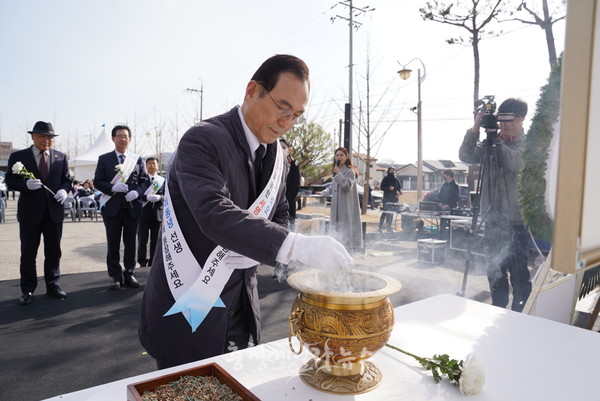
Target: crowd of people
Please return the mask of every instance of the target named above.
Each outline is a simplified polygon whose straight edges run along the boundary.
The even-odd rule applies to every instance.
[[[126,151],[131,135],[127,126],[118,126],[113,129],[112,135],[116,150],[100,156],[94,180],[86,180],[82,183],[72,180],[65,154],[53,149],[54,139],[57,135],[51,123],[38,121],[30,132],[33,145],[29,148],[12,153],[9,158],[5,192],[10,189],[20,192],[17,208],[21,246],[20,271],[21,295],[17,301],[22,305],[28,305],[34,302],[34,293],[38,284],[36,258],[42,237],[44,246],[44,278],[47,296],[58,299],[65,299],[69,297],[60,284],[60,273],[61,243],[64,215],[63,203],[70,197],[78,201],[88,198],[99,201],[99,207],[106,230],[107,244],[107,271],[112,280],[110,289],[125,287],[138,288],[139,284],[134,276],[136,237],[138,241],[138,260],[141,266],[149,265],[156,244],[162,211],[162,184],[165,180],[157,174],[158,168],[157,158],[148,158],[145,166],[135,163],[136,170],[130,168],[134,154],[127,155]],[[119,252],[121,233],[125,242],[124,270],[121,266]],[[147,244],[150,237],[150,256],[148,256]],[[138,222],[138,213],[143,216]],[[123,197],[121,192],[129,192]],[[124,133],[129,139],[124,140]]]
[[[301,59],[288,55],[276,55],[266,60],[256,71],[246,85],[242,105],[192,126],[181,139],[164,177],[160,176],[158,159],[152,157],[145,160],[128,148],[132,138],[130,127],[118,124],[110,131],[115,149],[99,157],[93,180],[74,183],[69,172],[66,155],[52,148],[56,134],[51,123],[38,121],[31,132],[33,146],[10,155],[6,179],[7,189],[20,191],[17,214],[21,240],[20,280],[22,305],[32,304],[37,284],[36,257],[42,235],[44,239],[44,276],[47,296],[59,299],[68,298],[60,283],[60,246],[64,215],[62,204],[69,195],[81,198],[99,195],[98,202],[105,229],[107,248],[106,262],[110,290],[141,287],[135,276],[137,239],[137,261],[141,267],[151,266],[143,296],[139,326],[139,340],[161,369],[244,348],[260,342],[260,313],[256,274],[259,263],[286,265],[293,261],[309,267],[339,272],[350,269],[354,256],[364,251],[357,182],[358,170],[352,165],[347,148],[335,149],[332,171],[333,183],[322,195],[331,197],[329,235],[306,236],[292,230],[300,179],[297,163],[289,154],[290,146],[282,137],[304,113],[310,93],[309,69]],[[516,173],[520,165],[519,155],[523,141],[522,122],[527,110],[520,101],[508,101],[500,106],[501,111],[514,114],[514,120],[501,122],[500,150],[508,186],[493,195],[495,202],[489,204],[490,188],[482,193],[482,203],[488,202],[486,235],[490,256],[509,242],[512,253],[500,259],[490,257],[489,279],[494,305],[505,306],[508,300],[508,272],[514,289],[513,308],[519,311],[531,288],[523,248],[525,232],[516,197]],[[469,130],[460,149],[460,159],[470,163],[480,162],[479,123],[481,116],[477,116],[474,127]],[[402,188],[391,166],[380,185],[384,193],[383,208],[398,201]],[[440,195],[441,207],[452,208],[456,201],[452,171],[445,171],[446,182]],[[389,230],[391,222],[384,213],[379,224],[380,231]]]

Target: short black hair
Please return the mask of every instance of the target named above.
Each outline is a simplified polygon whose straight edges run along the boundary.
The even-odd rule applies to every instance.
[[[448,169],[447,169],[442,172],[444,173],[442,174],[447,175],[453,178],[454,176],[454,172],[452,170]]]
[[[145,162],[146,164],[150,161],[157,161],[158,164],[158,159],[155,157],[148,157]]]
[[[528,110],[528,106],[526,102],[520,99],[514,98],[509,98],[502,102],[498,109],[498,113],[513,113],[517,117],[526,117]]]
[[[283,54],[279,54],[269,58],[265,61],[263,63],[250,79],[260,84],[265,90],[267,92],[271,91],[276,85],[281,74],[282,73],[287,72],[292,74],[303,82],[308,82],[310,89],[309,70],[304,61],[295,56]]]
[[[126,125],[117,125],[112,129],[111,134],[111,136],[114,137],[116,136],[116,132],[119,130],[126,130],[128,131],[128,135],[131,139],[131,132],[130,128]]]

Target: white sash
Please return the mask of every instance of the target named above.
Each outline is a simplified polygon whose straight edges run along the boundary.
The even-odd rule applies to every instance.
[[[185,317],[194,333],[213,307],[226,307],[219,296],[234,270],[222,262],[229,250],[217,245],[207,259],[201,271],[198,262],[192,253],[180,229],[171,201],[167,182],[165,186],[162,240],[164,268],[170,290],[176,302],[163,316],[168,316],[181,312]],[[255,216],[267,219],[274,208],[281,182],[283,171],[283,159],[281,147],[275,142],[276,150],[276,157],[274,169],[266,186],[248,210]]]
[[[111,184],[114,184],[120,181],[124,183],[127,181],[131,173],[136,166],[139,155],[133,153],[129,153],[126,157],[122,165],[122,170],[118,171],[111,181]],[[104,193],[103,192],[99,200],[100,204],[100,208],[101,210],[104,206],[112,196]]]
[[[144,193],[144,195],[156,194],[160,189],[165,181],[165,178],[162,177],[158,175],[155,176],[152,183]],[[143,207],[149,202],[147,201],[143,201],[142,207],[143,205]]]

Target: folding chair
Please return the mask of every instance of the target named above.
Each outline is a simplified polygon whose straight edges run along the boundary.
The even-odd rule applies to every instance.
[[[66,216],[70,216],[73,222],[75,221],[76,215],[76,202],[74,198],[72,197],[67,197],[63,204],[64,208],[64,213]]]
[[[77,211],[78,221],[80,221],[83,214],[87,212],[91,220],[96,219],[94,220],[98,221],[98,211],[96,203],[92,195],[88,197],[83,197],[79,198]]]

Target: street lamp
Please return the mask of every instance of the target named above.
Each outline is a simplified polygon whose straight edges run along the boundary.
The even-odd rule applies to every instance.
[[[401,79],[406,80],[410,77],[411,70],[406,67],[415,60],[421,63],[423,70],[423,75],[421,75],[421,69],[418,69],[418,101],[416,109],[418,126],[418,150],[417,173],[417,202],[422,201],[423,179],[423,171],[422,148],[422,113],[421,90],[421,83],[425,80],[426,74],[426,69],[424,63],[418,58],[413,58],[412,60],[402,66],[402,70],[397,71]]]

